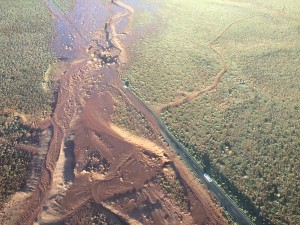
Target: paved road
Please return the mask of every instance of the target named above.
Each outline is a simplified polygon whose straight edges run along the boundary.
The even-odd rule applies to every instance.
[[[146,116],[150,114],[152,121],[154,118],[156,122],[160,129],[160,132],[164,139],[186,164],[200,181],[207,186],[208,189],[213,193],[215,197],[229,214],[237,224],[242,225],[253,225],[249,218],[233,203],[219,187],[214,181],[208,182],[204,177],[204,172],[202,168],[198,164],[196,161],[188,152],[176,139],[168,130],[165,125],[145,103],[140,99],[128,88],[124,88],[123,90],[126,95],[132,100],[137,103],[144,108],[143,112]]]
[[[228,197],[223,193],[215,182],[208,182],[204,177],[204,173],[205,173],[192,156],[188,154],[186,149],[180,144],[177,141],[168,130],[166,130],[165,126],[159,119],[158,122],[157,120],[158,124],[159,124],[161,129],[161,133],[164,137],[166,141],[187,165],[192,171],[199,180],[206,185],[209,190],[214,194],[216,198],[221,204],[228,212],[231,216],[238,224],[245,225],[251,225],[252,223]]]

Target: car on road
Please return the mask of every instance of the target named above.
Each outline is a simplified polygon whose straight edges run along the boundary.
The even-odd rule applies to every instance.
[[[208,182],[212,182],[212,181],[211,177],[207,174],[205,172],[204,176],[205,178]]]

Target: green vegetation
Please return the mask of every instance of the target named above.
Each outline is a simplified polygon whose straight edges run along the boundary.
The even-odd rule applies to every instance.
[[[30,127],[21,123],[21,121],[20,117],[13,117],[9,118],[7,114],[4,114],[5,121],[0,122],[0,138],[3,138],[10,141],[11,143],[26,144],[37,144],[38,138],[38,130]]]
[[[234,197],[240,198],[240,203],[254,214],[259,211],[274,224],[300,224],[299,193],[300,124],[299,102],[300,98],[299,67],[300,63],[299,18],[300,3],[295,1],[263,1],[259,0],[245,1],[228,1],[165,0],[165,6],[158,9],[165,27],[164,31],[143,37],[130,51],[135,60],[122,75],[124,80],[128,80],[132,89],[150,105],[155,106],[172,102],[177,91],[199,91],[212,84],[214,77],[221,69],[220,59],[216,53],[207,47],[208,43],[213,40],[232,22],[255,15],[257,16],[236,23],[229,28],[220,39],[213,44],[224,56],[228,69],[217,88],[200,96],[191,102],[163,111],[161,116],[169,128],[209,172]]]
[[[156,0],[145,0],[143,1],[136,1],[134,5],[135,12],[134,10],[132,25],[133,29],[141,29],[145,28],[151,24],[153,25],[154,23],[158,24],[158,22],[163,22],[158,20],[160,19],[158,16],[157,11],[158,7],[162,4],[162,1]]]
[[[73,214],[67,219],[62,223],[68,225],[75,224],[98,225],[111,225],[124,224],[117,217],[109,212],[98,204],[94,202],[88,202],[87,204],[83,206]]]
[[[18,111],[30,114],[41,114],[45,111],[50,111],[50,105],[52,101],[51,96],[43,89],[42,85],[44,81],[44,74],[53,58],[50,49],[50,41],[52,37],[51,17],[46,8],[43,1],[39,1],[35,0],[31,1],[27,0],[19,2],[6,0],[1,3],[0,14],[0,28],[1,26],[0,40],[1,44],[0,51],[1,58],[0,63],[1,89],[0,90],[0,111],[4,108],[13,108]]]
[[[137,111],[135,108],[126,102],[121,100],[121,96],[117,97],[117,98],[115,102],[115,106],[113,114],[111,119],[113,123],[117,124],[126,129],[127,129],[136,134],[146,138],[150,140],[155,140],[156,136],[153,131],[151,126],[142,113]]]
[[[12,146],[4,144],[0,144],[0,150],[1,148],[0,155],[0,203],[6,199],[15,192],[25,183],[28,176],[28,171],[30,167],[30,164],[33,158],[33,155]]]
[[[167,195],[172,199],[173,199],[178,206],[183,210],[187,210],[189,206],[189,201],[186,194],[184,189],[181,183],[177,178],[169,176],[163,173],[158,176],[158,178],[159,182],[164,191],[166,191]]]
[[[23,115],[27,114],[34,118],[42,116],[47,113],[51,112],[51,105],[53,101],[52,93],[45,89],[45,85],[48,81],[44,76],[54,58],[50,48],[53,30],[52,27],[52,19],[44,1],[34,0],[13,1],[3,0],[0,4],[0,56],[1,54],[0,64],[0,140],[7,144],[0,144],[0,203],[10,195],[17,191],[26,180],[33,155],[25,152],[13,145],[18,143],[29,144],[36,144],[36,131],[30,127],[25,125],[18,116],[14,116],[14,114]]]
[[[71,12],[71,11],[74,6],[76,2],[76,0],[51,0],[54,4],[58,5],[60,9],[64,11],[66,13]]]

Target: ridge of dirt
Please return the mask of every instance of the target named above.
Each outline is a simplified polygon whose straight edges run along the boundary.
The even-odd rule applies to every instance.
[[[164,158],[164,149],[160,146],[153,142],[145,138],[135,135],[127,130],[123,129],[122,128],[111,123],[110,126],[111,129],[120,136],[126,141],[133,144],[134,145],[142,148],[152,152],[158,156],[162,158]]]

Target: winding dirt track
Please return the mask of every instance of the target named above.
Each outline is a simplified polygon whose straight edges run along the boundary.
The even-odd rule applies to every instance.
[[[170,108],[179,106],[184,103],[192,101],[200,95],[205,93],[214,89],[218,86],[220,81],[224,74],[228,71],[228,67],[225,60],[224,55],[218,49],[213,46],[233,25],[243,21],[251,19],[255,17],[264,15],[266,14],[258,14],[256,15],[237,20],[231,23],[214,39],[208,44],[208,48],[213,50],[219,57],[221,61],[221,65],[222,69],[217,73],[214,79],[212,84],[199,91],[191,92],[185,92],[183,91],[177,92],[175,96],[174,95],[175,100],[172,102],[159,106],[153,106],[154,111],[159,115],[163,110]]]

